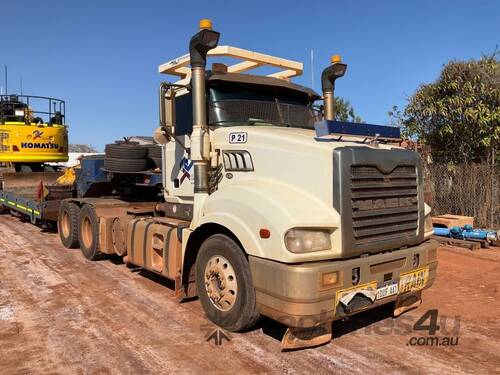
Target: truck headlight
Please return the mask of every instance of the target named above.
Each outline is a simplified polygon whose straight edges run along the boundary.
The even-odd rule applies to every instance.
[[[288,250],[294,253],[301,253],[318,251],[331,249],[330,231],[322,229],[291,229],[285,233],[285,243]]]

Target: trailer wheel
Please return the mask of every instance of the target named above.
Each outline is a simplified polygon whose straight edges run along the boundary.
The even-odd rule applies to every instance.
[[[80,249],[86,259],[94,261],[102,258],[103,254],[98,250],[99,246],[99,225],[97,216],[93,207],[87,204],[85,204],[80,211],[78,223],[78,234],[80,246]]]
[[[62,243],[66,248],[77,248],[79,244],[78,231],[78,224],[80,209],[78,205],[73,202],[63,200],[60,206],[57,224],[59,236]]]
[[[210,320],[221,327],[230,331],[240,331],[250,327],[255,324],[259,317],[256,305],[256,298],[248,262],[242,250],[234,240],[222,234],[216,234],[204,241],[200,248],[196,262],[196,279],[198,294],[200,301],[207,316]]]

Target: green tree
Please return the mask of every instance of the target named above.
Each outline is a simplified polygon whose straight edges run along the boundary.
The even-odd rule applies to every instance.
[[[335,119],[338,121],[350,122],[354,122],[358,123],[363,122],[362,118],[356,115],[353,107],[350,102],[340,97],[336,96],[335,99]]]
[[[445,65],[437,81],[433,83],[420,85],[415,94],[408,99],[408,105],[403,111],[399,111],[395,106],[389,114],[393,123],[400,125],[406,138],[430,145],[433,159],[453,164],[483,161],[493,162],[500,143],[500,63],[497,58],[499,54],[496,50],[492,55],[484,56],[478,60],[462,61],[451,61]]]

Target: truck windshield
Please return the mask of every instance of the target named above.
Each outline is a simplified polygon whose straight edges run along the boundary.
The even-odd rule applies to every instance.
[[[302,101],[292,96],[282,95],[275,95],[266,93],[233,91],[229,90],[210,89],[209,123],[212,125],[225,126],[250,125],[271,125],[288,127],[307,128],[313,128],[313,124],[319,120],[319,113],[311,105],[311,103]]]

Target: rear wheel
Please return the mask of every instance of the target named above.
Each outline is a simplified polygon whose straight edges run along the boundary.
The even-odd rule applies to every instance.
[[[67,248],[77,248],[79,244],[78,231],[78,222],[80,210],[79,206],[73,202],[63,200],[60,206],[58,220],[57,224],[59,236],[63,245]]]
[[[104,255],[99,250],[99,224],[97,216],[93,207],[86,204],[81,209],[78,222],[78,233],[80,248],[83,255],[89,260],[99,260]]]
[[[255,290],[253,286],[248,262],[242,250],[234,240],[222,234],[216,234],[204,241],[200,248],[196,262],[196,279],[198,294],[201,303],[207,316],[211,321],[225,329],[232,331],[239,331],[250,327],[255,324],[259,317],[256,304]]]

